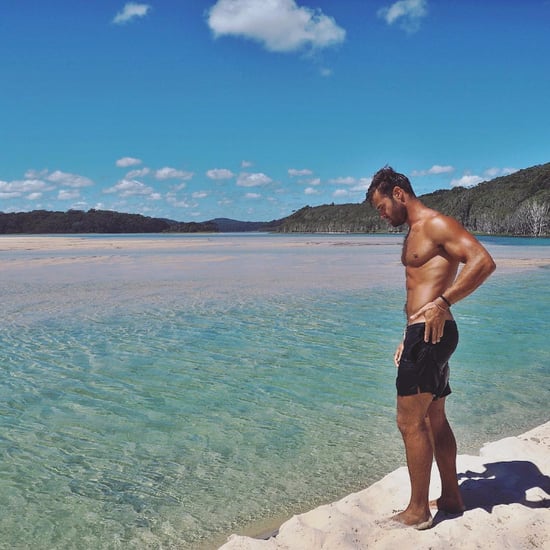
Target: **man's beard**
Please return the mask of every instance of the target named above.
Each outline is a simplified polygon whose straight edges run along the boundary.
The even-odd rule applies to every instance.
[[[398,227],[406,223],[407,219],[407,210],[403,205],[392,199],[392,214],[390,220],[390,224],[394,227]]]

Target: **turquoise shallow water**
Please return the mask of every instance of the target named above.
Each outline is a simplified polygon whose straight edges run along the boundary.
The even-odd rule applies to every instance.
[[[230,533],[272,518],[282,518],[366,486],[404,462],[403,451],[394,423],[394,370],[391,359],[403,326],[402,289],[374,279],[381,256],[372,257],[372,272],[365,272],[365,290],[338,284],[294,285],[292,289],[251,293],[231,279],[224,288],[216,277],[216,292],[199,291],[185,280],[155,277],[154,289],[133,276],[96,266],[90,278],[76,281],[68,277],[7,277],[4,289],[8,317],[0,334],[1,385],[0,390],[0,548],[210,548]],[[454,309],[462,339],[453,361],[449,411],[463,452],[476,452],[483,442],[521,431],[548,420],[550,304],[549,268],[540,268],[497,276]],[[335,272],[338,277],[345,271],[339,263]]]

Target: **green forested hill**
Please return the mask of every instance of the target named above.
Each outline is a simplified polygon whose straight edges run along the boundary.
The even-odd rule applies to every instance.
[[[550,235],[550,163],[521,170],[508,176],[497,178],[470,188],[457,187],[450,190],[442,190],[421,196],[421,200],[428,206],[457,219],[469,230],[480,233],[537,236]],[[307,206],[280,221],[278,230],[284,232],[375,232],[388,230],[388,224],[380,219],[377,212],[367,203],[360,204],[328,205],[313,207]]]
[[[9,213],[0,213],[0,234],[28,234],[91,233],[140,233],[217,231],[217,227],[210,223],[180,222],[143,216],[138,214],[130,214],[92,209],[86,212],[78,210],[70,210],[66,212],[38,210],[29,212]]]

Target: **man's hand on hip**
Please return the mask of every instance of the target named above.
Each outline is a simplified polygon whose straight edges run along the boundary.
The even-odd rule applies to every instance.
[[[425,328],[424,341],[427,342],[438,343],[441,339],[443,335],[445,323],[447,316],[447,311],[433,301],[427,303],[419,310],[417,312],[410,316],[409,320],[412,321],[423,317],[425,321]]]

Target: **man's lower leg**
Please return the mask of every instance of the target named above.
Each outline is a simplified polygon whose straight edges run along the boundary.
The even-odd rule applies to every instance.
[[[440,498],[435,501],[430,503],[430,505],[436,505],[438,509],[451,513],[460,513],[464,511],[464,505],[458,484],[456,462],[457,449],[456,440],[444,413],[435,415],[430,413],[430,423],[434,445],[434,452],[436,461],[440,475],[442,489]]]
[[[431,518],[428,500],[430,477],[433,458],[433,450],[430,438],[430,429],[425,415],[431,399],[431,395],[419,394],[416,396],[411,396],[398,399],[398,425],[402,435],[405,446],[407,463],[411,485],[411,495],[409,503],[406,509],[393,518],[397,521],[413,526],[425,525]]]

